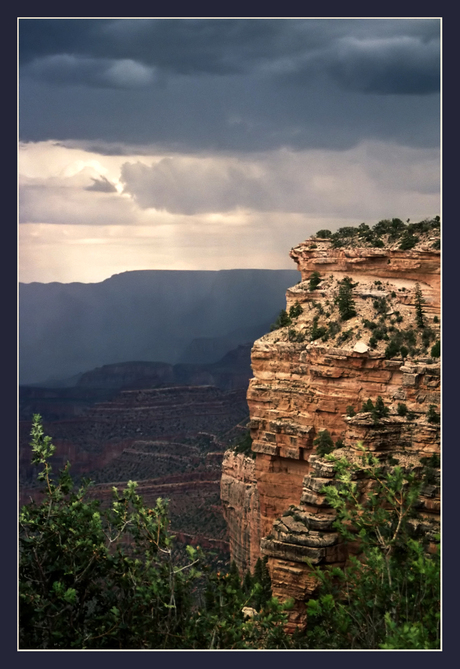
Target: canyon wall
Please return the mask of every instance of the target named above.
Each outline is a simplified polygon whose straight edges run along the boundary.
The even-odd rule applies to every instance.
[[[429,409],[438,416],[440,401],[440,357],[431,357],[432,346],[439,341],[440,283],[440,252],[432,246],[440,234],[435,232],[424,235],[413,249],[403,251],[390,243],[379,249],[349,245],[336,249],[330,239],[311,238],[290,251],[301,275],[301,282],[287,290],[287,312],[291,314],[290,323],[267,334],[255,342],[252,351],[252,375],[247,394],[254,459],[224,457],[221,494],[229,529],[231,554],[241,572],[254,566],[259,557],[267,557],[274,595],[283,600],[292,596],[296,602],[288,623],[292,628],[306,624],[304,601],[313,594],[316,584],[305,558],[313,564],[344,564],[348,551],[332,527],[335,514],[319,490],[334,479],[332,464],[315,454],[315,438],[326,428],[342,453],[353,460],[359,441],[384,462],[391,456],[405,466],[419,467],[421,457],[440,452],[440,426],[429,417]],[[420,520],[429,536],[434,536],[439,520],[439,471],[434,485],[425,487],[420,503]],[[341,318],[339,294],[345,277],[349,277],[355,315]],[[380,395],[389,414],[376,423],[361,407],[369,399],[375,402]],[[321,275],[311,284],[313,272]]]

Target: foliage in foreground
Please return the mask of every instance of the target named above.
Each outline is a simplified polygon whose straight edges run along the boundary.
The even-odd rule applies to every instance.
[[[180,562],[174,557],[173,538],[168,531],[167,505],[159,498],[154,508],[146,508],[136,490],[136,484],[130,481],[122,492],[113,488],[113,498],[109,509],[102,509],[99,501],[88,497],[88,482],[75,489],[67,465],[55,481],[48,461],[55,449],[50,438],[44,435],[40,417],[35,415],[32,436],[33,463],[43,466],[39,476],[45,487],[43,501],[23,506],[20,515],[19,594],[20,600],[19,643],[21,648],[75,649],[210,648],[287,648],[291,641],[283,632],[287,606],[278,603],[256,575],[246,580],[246,587],[242,588],[237,574],[209,574],[201,551],[187,545],[187,559]],[[258,612],[251,618],[244,617],[243,608],[256,605]]]
[[[339,485],[322,488],[327,500],[337,511],[336,528],[346,542],[359,543],[361,553],[358,559],[352,556],[346,569],[315,570],[320,585],[318,598],[308,601],[308,626],[305,636],[300,643],[304,648],[399,649],[429,649],[440,648],[440,565],[439,544],[434,554],[428,554],[421,541],[414,538],[410,523],[420,491],[421,482],[398,466],[386,473],[372,453],[363,453],[360,463],[353,465],[344,458],[327,457],[335,462]],[[364,472],[372,483],[364,501],[359,491],[359,480],[356,475]]]
[[[253,575],[247,573],[242,584],[234,563],[228,573],[211,573],[200,550],[186,546],[187,559],[178,560],[168,528],[167,504],[159,498],[153,509],[146,508],[131,481],[122,493],[114,489],[110,508],[103,509],[97,500],[88,498],[88,482],[75,489],[67,466],[54,482],[48,460],[55,448],[44,434],[39,416],[35,416],[32,432],[33,462],[43,467],[39,477],[45,484],[44,501],[23,506],[20,516],[20,621],[19,647],[31,649],[253,649],[335,649],[438,649],[440,637],[440,550],[430,556],[411,530],[411,521],[420,491],[421,481],[397,466],[386,472],[375,457],[365,452],[357,465],[327,454],[336,464],[337,483],[322,489],[330,505],[337,510],[336,528],[346,542],[360,547],[359,559],[352,557],[346,568],[314,569],[319,585],[318,597],[307,603],[308,629],[289,637],[283,630],[290,602],[281,605],[272,595],[266,564],[259,560]],[[364,501],[359,486],[362,474],[372,483]],[[421,465],[440,466],[435,457],[422,459]]]

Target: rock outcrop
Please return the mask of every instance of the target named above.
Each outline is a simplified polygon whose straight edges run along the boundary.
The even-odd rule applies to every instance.
[[[327,506],[321,487],[333,480],[333,465],[316,454],[315,438],[326,428],[337,446],[352,457],[359,441],[383,461],[390,456],[416,468],[421,457],[440,452],[439,416],[440,394],[440,363],[432,347],[439,341],[440,275],[439,230],[428,230],[409,251],[387,241],[382,249],[345,242],[339,249],[330,239],[313,237],[290,251],[301,274],[301,281],[287,291],[287,308],[281,326],[255,342],[252,351],[253,377],[247,392],[254,463],[248,466],[245,459],[235,466],[234,457],[224,457],[221,495],[230,532],[231,554],[241,571],[253,566],[258,557],[267,556],[273,594],[283,600],[292,596],[296,603],[290,615],[290,627],[306,624],[304,601],[313,595],[316,585],[306,558],[313,564],[343,564],[348,554],[332,524],[336,513]],[[420,521],[432,535],[439,520],[439,484],[426,487],[420,503]],[[388,414],[376,423],[362,405],[370,399],[374,403],[380,395]],[[351,310],[343,318],[343,285],[347,284]]]

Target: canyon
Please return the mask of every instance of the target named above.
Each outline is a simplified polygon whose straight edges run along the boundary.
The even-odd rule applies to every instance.
[[[152,335],[150,316],[153,312],[164,339],[172,322],[177,331],[167,345],[184,352],[176,362],[125,359],[129,346],[116,363],[104,364],[105,352],[87,358],[84,344],[79,360],[54,368],[73,374],[86,358],[104,363],[52,387],[41,384],[20,387],[20,504],[39,497],[35,467],[31,465],[30,423],[33,412],[43,414],[45,433],[50,435],[57,449],[52,461],[54,472],[70,460],[74,477],[94,480],[90,493],[106,503],[113,487],[124,487],[128,479],[136,480],[145,503],[153,506],[158,496],[169,500],[170,527],[180,542],[197,544],[216,553],[218,570],[233,560],[242,576],[264,557],[271,577],[273,595],[284,601],[291,597],[295,603],[289,614],[288,631],[306,626],[305,602],[317,592],[314,566],[343,566],[356,547],[345,545],[334,526],[335,510],[328,506],[323,487],[334,484],[334,465],[318,449],[318,439],[327,432],[333,445],[332,454],[356,461],[361,447],[374,454],[385,467],[397,462],[407,470],[419,472],[422,458],[433,459],[432,479],[422,488],[416,522],[432,548],[440,523],[440,382],[440,228],[433,219],[410,238],[410,248],[401,249],[401,237],[386,233],[373,240],[367,226],[333,235],[316,234],[290,250],[298,271],[205,273],[194,286],[203,284],[197,301],[182,296],[185,273],[127,273],[97,288],[108,300],[107,313],[92,334],[103,343],[107,325],[113,327],[120,313],[116,288],[122,288],[120,298],[140,292],[123,324],[134,332],[149,311],[142,347]],[[52,294],[66,314],[78,302],[75,317],[82,318],[85,287],[24,287],[25,303],[40,292],[37,309],[25,312],[40,336],[28,350],[26,331],[24,374],[40,378],[47,364],[44,358],[33,371],[29,363],[37,346],[46,341],[46,355],[52,359],[54,340],[47,338],[50,325],[37,314]],[[185,341],[179,318],[192,311],[203,324]],[[284,280],[285,308],[269,333],[268,319]],[[162,301],[146,303],[153,280],[160,280]],[[55,343],[63,360],[67,354],[59,343],[70,327],[67,317]],[[234,446],[249,429],[251,438],[251,452]],[[377,421],[368,404],[381,402],[386,410]],[[158,316],[169,300],[174,308],[165,322]],[[219,330],[209,328],[225,311],[226,321]],[[222,295],[230,281],[232,309]],[[243,295],[249,283],[256,283],[251,295]],[[260,310],[252,307],[265,294]],[[93,296],[91,310],[102,304]],[[367,483],[363,477],[361,492],[365,496]],[[91,326],[93,313],[83,321]]]
[[[208,385],[160,385],[156,387],[143,387],[130,379],[134,387],[113,392],[110,398],[76,409],[69,409],[73,400],[56,400],[57,390],[29,389],[31,395],[23,399],[23,412],[45,408],[50,418],[43,421],[45,434],[51,437],[56,450],[50,462],[56,474],[69,460],[72,475],[78,484],[84,477],[93,481],[88,494],[99,499],[103,505],[111,499],[113,486],[123,490],[128,480],[138,481],[138,491],[148,506],[154,507],[158,497],[168,500],[170,529],[182,543],[197,544],[212,551],[217,568],[222,569],[229,560],[228,531],[224,520],[220,495],[221,468],[224,451],[243,432],[239,425],[247,422],[246,382],[231,391]],[[40,486],[37,480],[38,468],[31,463],[30,430],[32,420],[24,418],[19,425],[20,505],[40,498]],[[114,383],[115,369],[90,372],[82,382],[88,383],[87,394],[95,378],[100,385],[102,376],[109,386]],[[84,397],[88,403],[96,397],[94,393]],[[83,385],[75,395],[80,403]],[[121,370],[126,380],[127,365]],[[235,384],[240,377],[237,368]],[[99,394],[105,389],[95,388]]]
[[[283,304],[286,287],[295,280],[296,270],[232,270],[210,271],[152,270],[122,272],[98,283],[32,283],[19,285],[19,373],[21,385],[39,385],[48,387],[74,386],[83,373],[95,368],[134,361],[175,364],[204,364],[215,363],[231,350],[254,340],[265,333]]]
[[[420,459],[440,455],[440,359],[434,344],[440,341],[440,268],[439,227],[435,219],[410,241],[411,248],[401,249],[401,241],[387,234],[378,245],[366,243],[361,235],[346,228],[339,243],[328,235],[312,236],[289,252],[300,273],[300,282],[286,291],[285,322],[256,341],[252,349],[252,375],[247,394],[252,442],[252,454],[225,452],[222,468],[221,497],[229,530],[231,556],[241,573],[253,569],[258,558],[266,558],[274,595],[282,601],[292,597],[295,605],[289,614],[288,630],[306,626],[306,601],[316,593],[317,583],[312,570],[316,566],[345,565],[350,550],[333,527],[336,512],[326,503],[323,487],[334,483],[334,465],[317,452],[318,437],[327,430],[335,445],[332,454],[356,460],[360,446],[376,455],[382,464],[397,462],[407,470],[420,471]],[[418,522],[431,546],[440,525],[440,468],[435,466],[432,483],[425,485],[418,503]],[[386,414],[377,422],[363,404],[382,400]],[[352,309],[341,317],[345,286]]]

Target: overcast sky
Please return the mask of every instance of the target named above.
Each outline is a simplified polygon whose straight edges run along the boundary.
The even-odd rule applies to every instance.
[[[19,261],[21,281],[100,281],[121,271],[143,269],[295,268],[288,255],[290,248],[321,228],[330,229],[395,217],[417,221],[440,213],[439,157],[440,19],[286,19],[19,19],[20,200]]]

